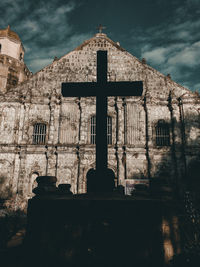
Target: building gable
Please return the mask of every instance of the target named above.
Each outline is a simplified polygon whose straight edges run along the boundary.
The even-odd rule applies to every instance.
[[[89,82],[96,81],[96,50],[108,50],[108,80],[113,81],[137,81],[142,80],[144,83],[144,94],[147,94],[149,98],[160,100],[168,98],[170,90],[173,96],[178,97],[185,95],[190,96],[194,96],[194,93],[171,80],[171,78],[162,74],[145,63],[145,59],[141,61],[129,53],[118,44],[120,43],[115,43],[104,34],[98,33],[92,38],[86,41],[69,53],[59,59],[55,59],[52,63],[36,73],[26,82],[14,89],[16,91],[20,94],[25,95],[29,92],[32,97],[36,96],[38,97],[51,95],[54,91],[59,97],[61,94],[61,82]]]

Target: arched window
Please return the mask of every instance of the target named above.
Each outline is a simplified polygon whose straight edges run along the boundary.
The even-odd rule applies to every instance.
[[[163,120],[159,120],[156,126],[155,125],[156,141],[156,146],[170,146],[170,135],[169,124],[167,123]]]
[[[36,123],[35,125],[34,123],[33,130],[33,144],[45,144],[46,138],[46,124],[42,123]]]
[[[96,116],[92,116],[90,120],[90,143],[92,144],[96,144]],[[107,116],[107,142],[108,144],[112,144],[112,118],[111,116]]]

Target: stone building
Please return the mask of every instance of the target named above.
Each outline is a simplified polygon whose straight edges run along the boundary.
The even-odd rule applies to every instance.
[[[61,96],[61,82],[89,82],[96,81],[96,50],[108,50],[108,81],[143,81],[143,95],[139,97],[108,97],[108,104],[108,167],[114,171],[116,184],[125,186],[127,195],[134,183],[146,183],[151,179],[157,179],[162,178],[165,183],[174,184],[179,184],[187,178],[193,162],[199,160],[200,129],[200,95],[191,91],[173,81],[169,75],[165,76],[148,65],[145,60],[139,60],[109,38],[103,33],[99,33],[59,59],[55,58],[52,63],[36,73],[32,76],[23,61],[24,53],[24,48],[17,34],[8,28],[0,31],[0,127],[0,164],[1,194],[4,198],[6,194],[20,195],[28,199],[32,194],[32,190],[35,185],[35,178],[39,175],[50,175],[57,176],[58,183],[71,183],[73,193],[87,192],[87,173],[90,169],[95,167],[95,133],[96,129],[95,106],[95,97],[65,98]]]

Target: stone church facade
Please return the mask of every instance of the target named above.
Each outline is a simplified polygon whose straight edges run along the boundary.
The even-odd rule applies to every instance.
[[[114,171],[116,185],[124,185],[128,193],[134,183],[147,183],[151,179],[162,179],[167,183],[175,185],[180,184],[186,179],[192,162],[199,159],[200,131],[200,95],[191,91],[174,82],[169,75],[165,76],[148,65],[144,59],[140,60],[135,57],[122,48],[119,43],[115,43],[103,33],[99,33],[59,59],[55,58],[52,63],[33,75],[29,71],[23,61],[24,49],[19,37],[9,28],[0,31],[0,141],[0,188],[2,197],[14,196],[19,195],[26,199],[32,196],[32,190],[35,185],[35,178],[39,175],[51,175],[57,177],[59,183],[71,183],[73,193],[83,193],[87,191],[87,173],[91,168],[95,168],[95,149],[96,113],[95,97],[78,97],[64,98],[61,94],[61,83],[66,82],[96,82],[96,50],[108,50],[108,81],[143,81],[143,95],[139,97],[109,97],[107,126],[108,132],[108,167]]]

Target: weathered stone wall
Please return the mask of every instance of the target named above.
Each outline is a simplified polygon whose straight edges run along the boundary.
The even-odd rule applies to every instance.
[[[10,183],[13,192],[22,194],[25,198],[31,196],[31,191],[34,184],[34,180],[37,175],[56,175],[59,183],[71,183],[73,193],[85,192],[87,188],[86,175],[89,169],[95,167],[95,145],[90,144],[90,119],[95,113],[95,97],[79,98],[62,98],[61,93],[61,83],[69,81],[77,82],[81,81],[89,82],[96,81],[96,51],[100,49],[108,51],[108,81],[133,81],[142,80],[144,88],[142,97],[108,97],[108,115],[112,117],[112,143],[109,147],[108,165],[114,172],[116,176],[116,184],[125,185],[125,179],[157,178],[164,177],[169,180],[179,179],[183,176],[190,161],[198,156],[198,147],[200,143],[199,125],[200,97],[153,69],[144,62],[140,61],[117,45],[103,34],[97,34],[96,36],[85,42],[73,51],[38,72],[22,84],[6,93],[1,95],[0,102],[1,113],[0,122],[1,129],[0,136],[0,161],[6,158],[12,167],[10,172],[4,173],[6,184]],[[155,141],[155,125],[160,118],[164,120],[170,124],[170,147],[157,147]],[[43,145],[33,145],[33,126],[35,122],[47,124],[46,143]]]

